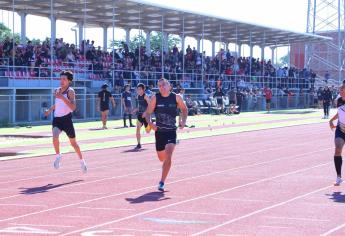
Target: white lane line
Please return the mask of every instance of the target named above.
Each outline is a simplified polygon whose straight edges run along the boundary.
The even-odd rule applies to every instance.
[[[301,199],[313,194],[326,190],[334,186],[332,185],[333,186],[328,186],[320,188],[311,192],[305,193],[307,194],[300,195],[285,201],[275,204],[272,205],[249,213],[233,219],[222,223],[222,224],[217,225],[204,230],[193,234],[190,236],[195,236],[199,235],[204,234],[217,229],[224,226],[228,225],[246,218],[248,218],[257,214],[273,209],[277,207],[282,206],[288,203]]]
[[[11,206],[26,207],[49,207],[46,205],[40,205],[26,204],[0,204],[0,206]]]
[[[180,211],[167,211],[165,212],[171,213],[186,214],[190,214],[203,215],[218,216],[227,216],[230,214],[214,213],[210,213],[200,212],[196,212]]]
[[[75,194],[90,195],[103,195],[108,193],[97,193],[83,192],[79,192],[67,191],[63,191],[57,190],[54,192],[58,193],[62,193],[66,194],[64,193],[71,194]]]
[[[212,197],[219,194],[226,193],[230,191],[245,187],[251,186],[257,184],[294,174],[296,174],[311,170],[317,168],[329,165],[332,163],[328,162],[327,163],[321,164],[314,166],[297,170],[280,175],[272,177],[262,179],[242,185],[237,186],[208,194],[203,195],[193,198],[178,202],[170,204],[160,207],[145,211],[132,215],[122,218],[96,225],[82,229],[81,229],[61,235],[62,236],[74,234],[93,229],[105,226],[123,221],[154,212],[171,207],[187,203],[194,201]],[[259,213],[266,210],[282,205],[287,203],[312,194],[332,187],[333,186],[327,186],[312,192],[294,198],[284,202],[283,204],[282,203],[276,204],[240,217],[236,218],[236,221]],[[223,226],[223,224],[213,227],[208,230],[202,231],[200,234],[219,227]],[[198,233],[194,235],[199,235]],[[229,222],[225,222],[225,224]]]
[[[64,228],[75,228],[75,226],[58,225],[50,225],[34,224],[25,224],[15,223],[11,223],[8,225],[24,226],[40,227],[49,227]]]
[[[70,215],[61,215],[58,217],[63,218],[81,218],[90,219],[94,217],[88,216],[80,216],[76,215],[78,216]]]
[[[92,207],[77,207],[81,209],[96,210],[102,210],[117,211],[137,211],[134,209],[129,209],[113,208],[108,208]]]
[[[260,200],[256,199],[258,200],[252,199],[247,199],[231,198],[211,198],[215,200],[226,201],[234,201],[249,202],[263,202],[265,203],[270,202],[272,201],[264,200]]]
[[[320,235],[323,236],[327,236],[332,234],[333,233],[334,233],[339,230],[344,228],[345,227],[345,223],[343,224],[342,224],[336,227],[331,229],[328,231]]]
[[[126,228],[108,228],[111,230],[120,230],[127,231],[142,232],[151,232],[157,234],[167,233],[174,234],[179,234],[179,232],[171,231],[161,231],[145,230],[134,229]]]
[[[161,168],[156,168],[158,169],[153,169],[146,171],[135,172],[131,174],[117,176],[109,177],[83,183],[81,183],[70,185],[63,186],[56,189],[55,189],[55,191],[71,187],[73,186],[73,187],[101,182],[109,180],[119,179],[122,178],[126,178],[132,176],[136,176],[142,174],[153,173],[151,172],[161,171]],[[295,158],[321,152],[330,150],[332,148],[324,148],[326,149],[321,149],[317,151],[307,152],[302,154],[281,158],[280,158],[268,161],[261,162],[254,164],[248,165],[241,167],[238,168],[225,170],[226,171],[215,172],[215,174],[226,172],[232,170],[239,170],[243,168],[252,167],[259,165],[261,165],[271,163],[278,161]],[[234,155],[234,156],[218,158],[199,161],[200,162],[192,162],[180,164],[177,164],[173,167],[177,167],[193,165],[197,164],[197,165],[205,163],[211,162],[233,158],[237,156],[239,157],[242,155]],[[21,194],[16,194],[9,196],[0,198],[0,200],[8,199],[18,197],[23,195]],[[253,154],[260,153],[264,151],[274,150],[278,148],[271,148],[273,149],[269,149],[257,151],[250,153],[246,154]],[[144,189],[152,188],[153,186],[145,188]],[[204,175],[200,175],[200,177],[204,177]],[[173,182],[169,182],[171,183],[175,183],[176,181]],[[54,190],[50,190],[50,191],[54,191]],[[191,178],[194,179],[194,177]],[[185,179],[188,180],[188,178]],[[211,174],[212,176],[212,171]]]
[[[126,194],[133,193],[145,190],[151,189],[156,187],[156,185],[153,186],[145,187],[132,190],[120,193],[113,194],[101,197],[83,201],[78,202],[60,206],[40,211],[30,213],[13,217],[10,218],[0,219],[0,222],[3,222],[21,218],[34,215],[61,209],[68,207],[74,206],[87,203],[105,199],[120,196]],[[283,159],[289,159],[303,156],[307,156],[308,158],[308,155],[314,153],[318,153],[323,150],[319,150],[311,152],[310,152],[284,158],[280,158],[268,161],[237,167],[215,172],[213,172],[197,176],[189,177],[175,181],[169,182],[166,184],[172,184],[195,179],[214,175],[224,173],[230,171],[234,171],[247,168],[251,168],[257,166],[264,165],[275,162],[280,161]],[[322,165],[327,165],[331,163],[326,163]],[[251,183],[257,183],[257,181],[253,182]],[[329,150],[330,148],[325,149],[325,150]],[[248,185],[244,185],[242,186],[246,186]],[[296,171],[292,172],[293,173]]]
[[[307,218],[290,217],[279,217],[269,216],[264,218],[273,219],[280,219],[285,221],[285,220],[302,221],[320,222],[329,222],[330,220],[321,219]]]
[[[261,228],[272,228],[283,229],[287,229],[292,227],[280,226],[272,226],[266,225],[262,225],[258,227]]]
[[[0,184],[5,184],[18,182],[36,179],[53,176],[57,176],[61,174],[66,174],[71,173],[80,172],[80,170],[69,170],[71,171],[67,171],[60,173],[50,174],[38,176],[27,178],[20,179],[2,182],[0,182]],[[273,148],[263,149],[257,151],[246,153],[246,155],[259,153],[271,151],[278,150],[286,148],[286,147],[278,147]],[[117,161],[113,161],[115,162],[102,162],[103,165],[103,163],[107,163],[107,165],[104,165],[92,168],[92,170],[101,169],[107,167],[109,167],[109,165],[116,164],[119,162]],[[230,155],[230,158],[239,157],[243,156],[241,155],[243,154],[237,154],[233,155]],[[300,143],[296,145],[292,145],[295,147],[300,146],[310,142],[306,142],[304,143]],[[149,159],[151,160],[146,160],[142,162],[138,162],[141,164],[141,163],[145,163],[149,161],[155,161],[155,159]],[[222,158],[218,158],[214,159],[214,161],[216,160],[229,159],[229,155],[228,157]],[[120,166],[124,164],[128,164],[132,163],[132,159],[131,162],[127,162],[114,166]],[[194,158],[188,158],[188,160],[192,159]],[[134,159],[133,162],[138,161]],[[211,160],[204,160],[208,162]],[[103,179],[106,180],[107,178]],[[174,165],[177,166],[179,165]]]

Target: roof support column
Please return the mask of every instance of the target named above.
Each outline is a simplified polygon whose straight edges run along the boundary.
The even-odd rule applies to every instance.
[[[53,42],[53,46],[54,45],[56,38],[56,18],[55,16],[51,16],[50,18],[51,24],[51,41]]]
[[[252,45],[250,45],[250,58],[253,58],[253,50],[254,46]]]
[[[108,32],[108,28],[107,26],[103,26],[103,51],[107,51],[108,47],[108,34],[107,30]]]
[[[21,21],[21,43],[24,44],[26,43],[26,18],[27,14],[23,12],[20,13]]]
[[[84,26],[83,22],[79,22],[78,25],[78,27],[79,31],[78,29],[79,35],[79,48],[83,47],[82,46],[82,43],[84,39]]]
[[[242,55],[242,44],[238,44],[238,57],[241,57]]]
[[[213,41],[212,42],[212,57],[215,57],[216,52],[215,51],[215,43],[217,42]]]
[[[164,43],[164,52],[168,52],[169,50],[169,34],[165,32],[163,33]]]
[[[265,57],[265,46],[261,46],[261,60],[264,61]]]
[[[182,36],[180,36],[181,40],[181,50],[184,56],[185,52],[185,38],[182,34]]]
[[[276,47],[271,47],[271,62],[273,66],[275,63],[275,51]]]
[[[126,43],[129,47],[130,39],[130,33],[131,29],[129,28],[127,28],[125,29],[126,33]]]
[[[151,55],[151,32],[149,31],[145,31],[146,35],[146,55],[149,56]]]
[[[197,52],[200,53],[201,51],[201,39],[199,38],[195,39],[197,40]]]

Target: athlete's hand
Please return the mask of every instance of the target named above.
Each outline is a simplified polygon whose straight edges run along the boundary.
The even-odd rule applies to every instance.
[[[332,130],[336,128],[336,127],[332,121],[329,122],[330,128]]]
[[[150,122],[149,124],[154,131],[157,131],[157,127],[154,123]]]
[[[185,122],[179,122],[179,129],[184,129],[186,124]]]
[[[62,99],[63,97],[62,93],[59,91],[55,93],[55,97],[59,99]]]
[[[50,113],[50,110],[46,110],[44,114],[45,117],[48,117]]]

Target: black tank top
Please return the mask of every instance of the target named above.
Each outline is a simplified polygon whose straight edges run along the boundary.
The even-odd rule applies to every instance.
[[[143,114],[146,110],[148,106],[148,104],[146,100],[145,99],[145,94],[141,96],[139,94],[138,97],[138,112],[139,114]]]
[[[156,93],[156,105],[155,109],[156,123],[158,130],[159,131],[175,131],[176,129],[176,125],[177,107],[176,94],[174,93],[169,93],[171,94],[167,97],[163,97],[160,93]]]

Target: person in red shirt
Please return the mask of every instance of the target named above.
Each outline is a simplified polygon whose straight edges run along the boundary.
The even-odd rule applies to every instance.
[[[266,109],[269,114],[270,111],[270,107],[273,94],[272,95],[272,90],[266,86],[265,85],[264,94],[264,95],[266,99]]]

